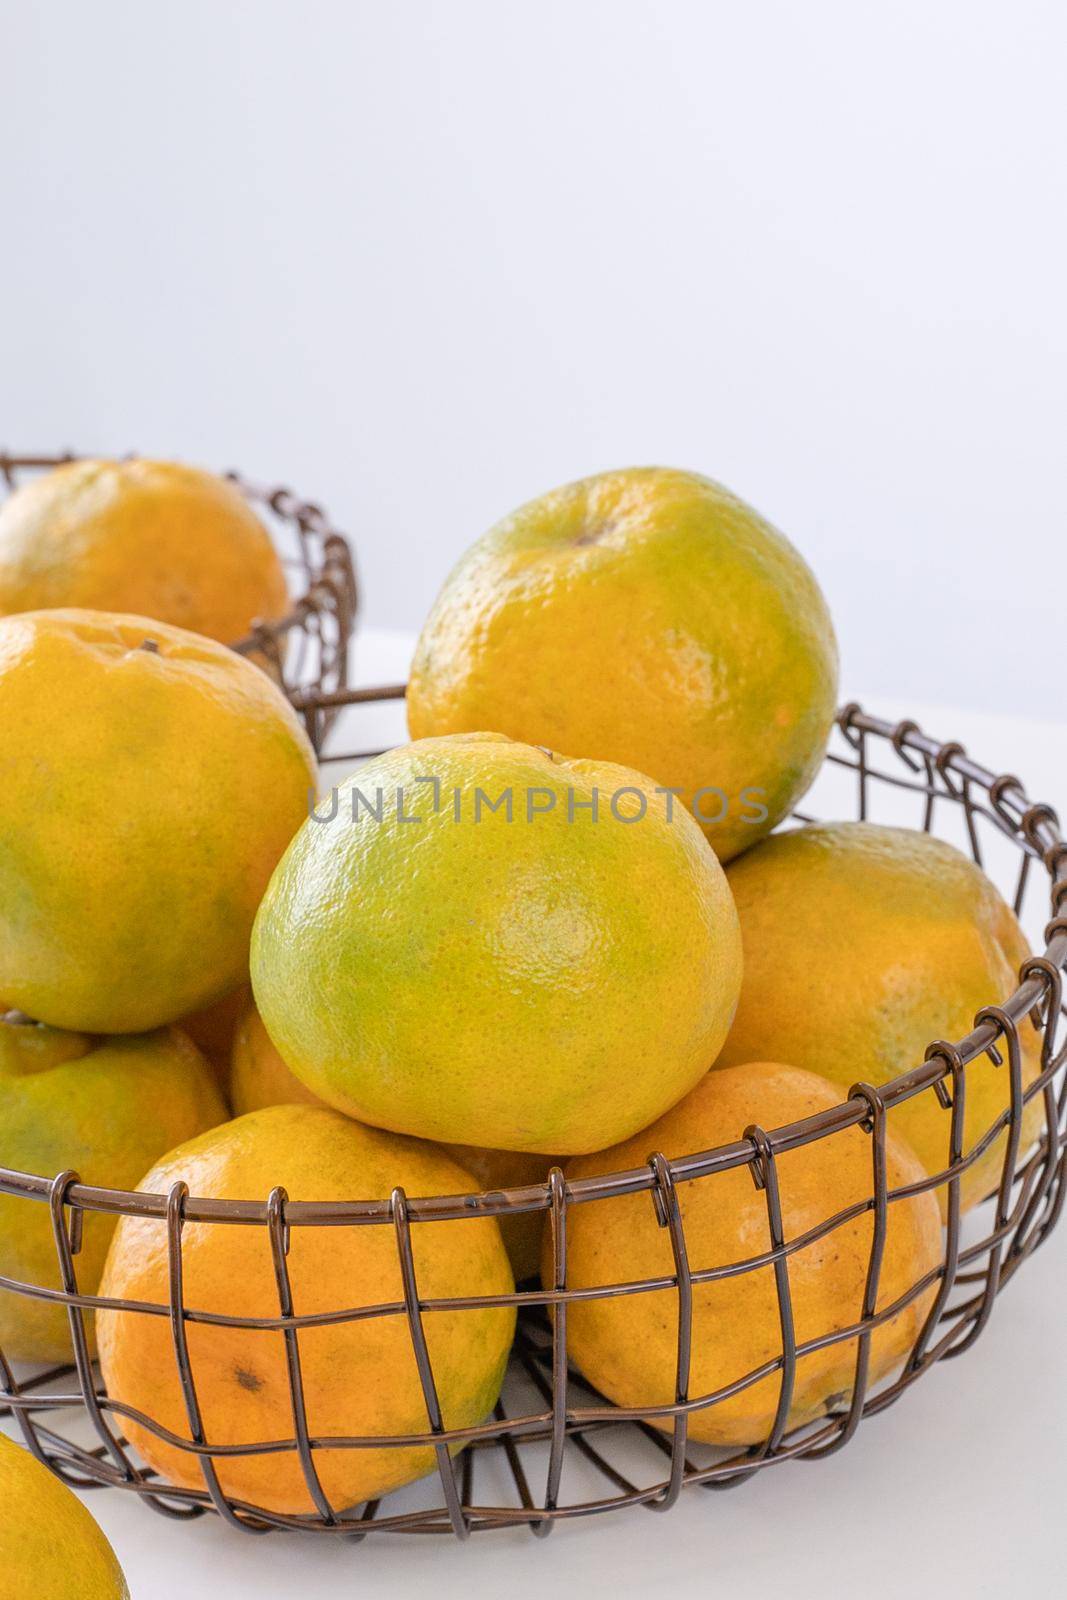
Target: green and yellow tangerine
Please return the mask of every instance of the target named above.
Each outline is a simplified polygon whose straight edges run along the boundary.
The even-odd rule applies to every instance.
[[[321,1099],[368,1122],[447,1143],[560,1154],[598,1148],[645,1125],[695,1083],[721,1048],[736,1003],[741,968],[736,916],[722,870],[694,822],[641,775],[609,764],[564,759],[493,734],[420,741],[372,761],[339,788],[339,813],[333,823],[306,822],[280,863],[258,913],[252,944],[252,982],[263,1023],[291,1070]],[[380,822],[365,812],[351,821],[352,790],[423,796],[421,822],[406,825],[389,804]],[[527,817],[486,809],[474,820],[475,789],[553,795],[554,807]],[[595,821],[588,807],[594,789],[622,797],[619,815],[602,806]],[[436,778],[443,801],[437,810],[419,779]],[[443,798],[460,793],[460,814]]]

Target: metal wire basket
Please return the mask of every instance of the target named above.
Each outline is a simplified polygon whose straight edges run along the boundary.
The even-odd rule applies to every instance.
[[[266,523],[286,571],[291,603],[284,617],[256,622],[247,637],[230,642],[236,651],[265,661],[280,684],[291,694],[306,690],[325,694],[343,689],[348,682],[349,644],[357,613],[358,591],[349,542],[334,528],[322,508],[283,486],[264,487],[252,482],[234,470],[222,475],[234,483]],[[0,450],[0,499],[32,475],[79,459],[78,453],[16,455]]]
[[[938,743],[907,721],[892,726],[850,705],[841,710],[824,773],[834,814],[903,822],[958,839],[1002,884],[1018,910],[1049,915],[1042,953],[1025,962],[1013,995],[991,995],[966,1039],[931,1042],[922,1063],[902,1062],[900,1075],[880,1090],[861,1086],[837,1108],[786,1128],[742,1131],[731,1144],[670,1161],[651,1150],[647,1167],[569,1182],[556,1170],[546,1184],[467,1196],[409,1198],[398,1188],[390,1196],[342,1203],[289,1202],[282,1190],[238,1202],[199,1199],[178,1183],[169,1194],[141,1195],[88,1187],[71,1171],[45,1176],[0,1170],[0,1192],[50,1209],[62,1290],[0,1280],[0,1287],[63,1302],[68,1308],[73,1360],[61,1370],[18,1376],[0,1354],[0,1396],[33,1453],[76,1486],[108,1485],[137,1495],[162,1514],[191,1519],[211,1509],[249,1533],[283,1528],[359,1541],[372,1533],[467,1535],[520,1524],[543,1536],[560,1520],[632,1505],[666,1510],[686,1486],[725,1489],[788,1459],[819,1459],[846,1444],[862,1419],[888,1407],[937,1362],[964,1352],[981,1335],[1000,1291],[1054,1226],[1063,1205],[1067,1136],[1067,1036],[1062,1038],[1063,968],[1067,958],[1067,850],[1051,807],[1030,802],[1017,778],[981,767],[956,743]],[[373,1315],[405,1318],[425,1400],[427,1430],[388,1441],[434,1448],[437,1474],[385,1501],[352,1508],[331,1505],[315,1468],[319,1450],[373,1446],[376,1440],[310,1432],[304,1398],[300,1331],[317,1319],[295,1313],[286,1257],[292,1229],[375,1225],[393,1231],[404,1298],[390,1305],[336,1310],[337,1319]],[[274,1330],[287,1351],[292,1436],[240,1447],[242,1453],[286,1450],[298,1458],[314,1512],[287,1515],[226,1497],[203,1419],[186,1330],[212,1315],[183,1301],[182,1235],[187,1222],[260,1227],[268,1234],[279,1292],[276,1318],[236,1320],[239,1327]],[[688,1182],[746,1166],[765,1198],[770,1249],[730,1271],[774,1271],[782,1345],[771,1367],[782,1375],[775,1421],[759,1445],[729,1452],[691,1442],[689,1416],[721,1397],[690,1393],[692,1291],[702,1264],[689,1259],[679,1193]],[[816,1421],[790,1429],[788,1391],[805,1346],[798,1341],[790,1308],[788,1256],[775,1164],[785,1152],[858,1125],[872,1140],[871,1237],[866,1295],[860,1321],[828,1337],[856,1342],[853,1390]],[[658,1424],[597,1394],[568,1363],[567,1221],[574,1207],[644,1192],[670,1236],[675,1271],[666,1278],[580,1291],[585,1297],[668,1289],[678,1297],[677,1403],[655,1409]],[[169,1301],[139,1311],[168,1318],[190,1428],[182,1447],[200,1460],[203,1488],[179,1487],[146,1470],[123,1437],[124,1417],[160,1431],[152,1419],[105,1392],[90,1360],[85,1317],[95,1307],[132,1308],[80,1291],[77,1250],[81,1217],[89,1211],[156,1218],[166,1230],[171,1267]],[[909,1358],[879,1386],[869,1384],[866,1354],[875,1325],[879,1266],[889,1204],[884,1153],[886,1117],[893,1107],[919,1094],[937,1095],[945,1118],[946,1168],[918,1187],[944,1186],[948,1197],[941,1263],[896,1306],[934,1292]],[[420,1297],[410,1239],[412,1223],[518,1212],[542,1212],[553,1243],[554,1282],[522,1285],[514,1295],[430,1300]],[[518,1334],[503,1397],[488,1421],[458,1430],[444,1427],[424,1327],[437,1310],[507,1305],[519,1308]],[[350,764],[370,751],[340,748],[350,716],[330,722],[341,709],[370,706],[377,721],[405,691],[395,685],[377,689],[305,688],[293,694],[325,764]],[[1010,1077],[1010,1106],[972,1151],[963,1150],[963,1105],[969,1065],[985,1053]],[[961,1221],[960,1176],[1007,1129],[997,1193]],[[1028,1015],[1044,1035],[1040,1077],[1024,1088],[1018,1030]],[[1039,1143],[1025,1151],[1021,1137],[1024,1107],[1036,1098],[1044,1121]],[[843,1213],[826,1219],[827,1235],[846,1220]]]

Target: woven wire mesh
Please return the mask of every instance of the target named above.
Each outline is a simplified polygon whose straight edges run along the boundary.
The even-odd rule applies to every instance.
[[[351,552],[347,540],[335,529],[321,507],[284,486],[262,486],[231,470],[222,475],[235,484],[265,523],[282,561],[291,601],[284,617],[256,621],[246,638],[229,642],[240,654],[256,654],[290,695],[305,691],[326,695],[344,689],[348,680],[349,646],[359,600]],[[78,459],[76,453],[17,455],[0,450],[0,500],[33,476]]]
[[[0,1278],[0,1289],[53,1300],[68,1307],[72,1360],[59,1370],[19,1372],[0,1353],[0,1400],[34,1454],[74,1485],[123,1488],[167,1516],[190,1518],[212,1509],[248,1533],[284,1528],[361,1540],[371,1533],[469,1533],[519,1524],[542,1536],[559,1520],[630,1505],[666,1510],[686,1485],[722,1490],[787,1459],[818,1459],[846,1444],[861,1420],[890,1406],[936,1362],[961,1354],[980,1336],[1002,1288],[1054,1227],[1065,1199],[1067,1088],[1062,972],[1067,956],[1067,850],[1050,806],[1031,803],[1017,779],[981,768],[957,743],[939,744],[908,721],[892,726],[851,705],[841,711],[824,775],[848,782],[854,815],[878,820],[883,803],[924,830],[957,837],[1001,884],[1018,911],[1045,920],[1043,953],[1025,961],[1013,995],[991,995],[966,1039],[930,1042],[924,1062],[900,1062],[900,1075],[880,1088],[860,1083],[838,1107],[782,1129],[741,1128],[731,1144],[672,1160],[653,1150],[644,1168],[571,1181],[555,1168],[545,1184],[464,1196],[408,1197],[399,1187],[388,1197],[349,1202],[290,1201],[282,1188],[241,1202],[199,1199],[178,1182],[168,1194],[138,1195],[84,1186],[72,1170],[48,1178],[0,1169],[0,1192],[49,1209],[61,1281],[58,1289]],[[368,1317],[400,1317],[406,1324],[425,1402],[426,1429],[389,1438],[388,1448],[431,1447],[437,1471],[412,1489],[356,1507],[331,1504],[316,1464],[321,1452],[379,1447],[380,1438],[311,1431],[301,1358],[301,1336],[310,1327]],[[773,1420],[760,1443],[731,1451],[693,1443],[689,1419],[726,1398],[691,1390],[694,1285],[761,1269],[773,1273],[780,1337],[775,1357],[729,1386],[732,1394],[777,1372],[780,1392]],[[673,1404],[624,1409],[597,1393],[568,1361],[568,1306],[576,1300],[668,1290],[677,1305],[676,1397]],[[412,1225],[517,1212],[543,1213],[551,1244],[551,1281],[523,1283],[512,1295],[421,1296],[411,1242]],[[220,1320],[284,1342],[292,1427],[289,1437],[233,1445],[208,1434],[188,1330]],[[464,1428],[445,1427],[426,1336],[426,1321],[441,1311],[515,1305],[519,1328],[503,1397],[485,1422]],[[391,1229],[403,1298],[301,1316],[287,1266],[293,1230],[322,1227]],[[86,1319],[98,1307],[167,1319],[189,1426],[182,1439],[104,1388],[90,1357]],[[575,1209],[642,1192],[670,1241],[673,1271],[653,1279],[582,1289],[568,1285],[568,1221]],[[182,1232],[190,1222],[266,1230],[277,1287],[277,1316],[228,1319],[185,1301]],[[166,1231],[170,1288],[166,1301],[133,1304],[86,1293],[77,1280],[82,1217],[91,1212],[155,1218]],[[864,1211],[872,1218],[863,1306],[855,1323],[799,1341],[790,1302],[790,1257]],[[782,1154],[856,1126],[870,1141],[870,1196],[800,1239],[787,1237],[778,1178]],[[708,1268],[691,1256],[679,1195],[686,1184],[747,1167],[766,1207],[768,1249],[749,1260]],[[927,1188],[946,1195],[941,1261],[890,1307],[875,1308],[890,1207]],[[945,1122],[945,1168],[906,1190],[887,1187],[886,1128],[893,1108],[920,1094],[936,1096]],[[312,1509],[286,1514],[226,1495],[217,1468],[228,1456],[286,1452],[298,1459]],[[852,1388],[815,1421],[790,1427],[791,1398],[799,1365],[814,1346],[854,1344]],[[327,769],[369,753],[339,748],[343,725],[326,722],[342,706],[382,707],[402,697],[401,685],[375,690],[304,690],[296,695]],[[964,1149],[963,1114],[969,1067],[985,1054],[1009,1077],[1008,1105],[983,1138]],[[924,1295],[931,1301],[908,1357],[886,1380],[870,1382],[871,1335],[887,1318]],[[198,1459],[204,1485],[193,1489],[163,1480],[140,1460],[122,1432],[130,1419]],[[1000,1138],[1005,1147],[993,1196],[963,1219],[960,1178]],[[1024,1086],[1019,1029],[1028,1017],[1042,1033],[1041,1074]],[[1027,1148],[1022,1137],[1024,1109],[1036,1099],[1041,1112],[1041,1136]]]

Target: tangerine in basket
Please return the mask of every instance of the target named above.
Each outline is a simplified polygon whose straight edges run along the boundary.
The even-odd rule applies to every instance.
[[[1014,990],[1029,947],[1015,915],[983,872],[951,844],[919,831],[857,821],[807,826],[780,834],[731,866],[728,875],[741,919],[746,964],[739,1009],[717,1065],[726,1066],[761,1057],[786,1058],[835,1082],[843,1093],[859,1079],[879,1086],[921,1064],[930,1042],[960,1040],[972,1030],[979,1008],[1004,1001]],[[1011,1072],[983,1055],[965,1067],[963,1154],[977,1150],[1011,1106]],[[895,1106],[891,1118],[932,1175],[946,1169],[949,1158],[950,1114],[930,1089]],[[1002,1130],[960,1178],[963,1207],[984,1199],[998,1184],[1008,1134]],[[1028,1017],[1020,1026],[1024,1087],[1040,1072],[1041,1038]],[[1039,1095],[1031,1101],[1024,1116],[1020,1156],[1040,1130],[1043,1111]]]
[[[251,996],[248,996],[234,1028],[229,1075],[230,1100],[235,1117],[278,1104],[307,1104],[320,1106],[325,1103],[292,1073],[268,1035]]]
[[[687,806],[694,807],[717,854],[725,861],[756,842],[786,815],[817,773],[832,725],[837,685],[837,647],[825,601],[809,568],[791,544],[758,513],[719,484],[692,472],[648,468],[603,473],[545,494],[504,518],[468,551],[447,581],[418,639],[407,697],[409,727],[413,738],[489,728],[575,756],[625,764],[677,789]]]
[[[758,1445],[768,1437],[779,1403],[783,1339],[773,1266],[768,1264],[694,1284],[690,1400],[706,1399],[735,1385],[745,1385],[689,1415],[690,1437],[717,1445]],[[792,1066],[758,1062],[712,1072],[659,1122],[621,1145],[568,1163],[567,1180],[644,1166],[653,1151],[670,1159],[736,1142],[751,1124],[770,1130],[831,1109],[842,1102],[839,1086]],[[797,1346],[816,1344],[798,1358],[788,1426],[799,1426],[847,1405],[853,1386],[858,1344],[854,1336],[823,1343],[861,1320],[873,1225],[869,1208],[786,1256]],[[569,1355],[591,1383],[617,1405],[638,1409],[671,1406],[676,1398],[678,1295],[674,1288],[571,1302],[566,1313]],[[570,1206],[568,1213],[567,1288],[584,1289],[675,1276],[670,1232],[659,1224],[649,1192]],[[776,1159],[786,1245],[820,1228],[847,1207],[862,1206],[873,1196],[872,1136],[855,1126],[790,1150]],[[738,1266],[771,1250],[766,1194],[756,1187],[748,1165],[676,1184],[691,1272]],[[890,1202],[876,1310],[891,1308],[933,1273],[941,1260],[941,1221],[934,1196],[928,1192]],[[937,1285],[932,1281],[870,1336],[870,1382],[900,1366],[919,1332]],[[888,1129],[886,1149],[889,1190],[922,1181],[923,1168],[906,1143]],[[552,1242],[546,1228],[542,1275],[552,1285]],[[673,1426],[663,1415],[648,1418],[663,1429]]]
[[[152,1162],[175,1145],[224,1121],[228,1114],[209,1064],[181,1031],[172,1027],[148,1034],[101,1039],[0,1018],[0,1165],[49,1177],[73,1169],[84,1183],[110,1188],[132,1188]],[[49,1208],[46,1202],[2,1194],[0,1198],[0,1275],[53,1291],[63,1288]],[[70,1361],[73,1347],[66,1305],[0,1288],[0,1347],[10,1358],[39,1362]],[[82,1243],[74,1262],[80,1293],[95,1294],[114,1226],[114,1218],[98,1212],[81,1213]],[[91,1342],[93,1317],[90,1310],[85,1316]]]
[[[741,977],[737,918],[722,869],[690,815],[639,773],[604,763],[567,759],[490,733],[419,741],[371,761],[338,787],[319,820],[307,820],[273,876],[256,918],[251,961],[253,988],[264,1025],[291,1070],[323,1100],[367,1122],[451,1144],[557,1153],[599,1148],[644,1126],[692,1087],[714,1060],[732,1018]]]
[[[302,1103],[322,1105],[322,1101],[291,1072],[267,1033],[252,999],[247,1002],[235,1029],[229,1082],[233,1111],[236,1116],[271,1105]],[[546,1155],[516,1151],[492,1150],[455,1144],[443,1148],[473,1178],[478,1192],[545,1184],[554,1159]],[[498,1221],[517,1281],[532,1277],[538,1270],[544,1211],[502,1215]]]
[[[250,1199],[282,1185],[291,1201],[381,1199],[401,1185],[410,1197],[467,1193],[478,1187],[471,1176],[433,1146],[363,1126],[327,1108],[291,1105],[251,1112],[171,1152],[142,1179],[141,1190],[164,1194],[179,1179],[199,1198]],[[312,1438],[426,1434],[430,1424],[403,1308],[378,1315],[304,1326],[299,1341],[308,1426]],[[216,1446],[251,1445],[295,1437],[285,1345],[280,1333],[189,1320],[188,1349],[208,1441]],[[297,1316],[402,1303],[403,1292],[395,1227],[383,1225],[292,1227],[287,1262]],[[497,1400],[514,1329],[514,1307],[427,1310],[423,1323],[445,1428],[466,1428],[484,1422]],[[279,1318],[279,1294],[266,1227],[188,1222],[183,1230],[184,1302],[188,1308],[242,1318]],[[101,1366],[111,1398],[137,1408],[180,1437],[190,1437],[168,1319],[124,1310],[103,1310],[97,1314]],[[498,1226],[492,1217],[413,1223],[410,1237],[420,1298],[511,1294],[514,1284]],[[353,1507],[434,1470],[432,1445],[331,1448],[327,1442],[313,1452],[319,1479],[335,1510]],[[107,1296],[168,1302],[167,1238],[161,1221],[123,1216],[115,1234],[101,1289]],[[225,1494],[279,1513],[316,1510],[295,1451],[220,1455],[214,1463]],[[132,1419],[123,1424],[142,1456],[171,1483],[200,1489],[204,1484],[197,1455],[179,1449]]]
[[[65,464],[19,488],[0,508],[0,614],[69,606],[146,615],[230,644],[246,637],[254,621],[280,618],[287,610],[287,590],[283,567],[265,528],[235,484],[205,471],[171,462],[140,459],[118,461],[84,459]]]
[[[217,1000],[245,979],[252,918],[273,868],[307,813],[308,792],[317,775],[313,753],[294,711],[266,675],[216,641],[140,617],[72,609],[0,617],[0,1005],[58,1027],[95,1033],[140,1032],[171,1021]]]

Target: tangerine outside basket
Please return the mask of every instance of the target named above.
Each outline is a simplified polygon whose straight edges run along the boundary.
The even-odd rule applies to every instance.
[[[1064,1201],[1067,1097],[1062,970],[1067,959],[1067,850],[1051,807],[1029,801],[1018,778],[981,767],[956,743],[938,743],[908,720],[892,725],[849,705],[840,712],[827,761],[806,806],[919,827],[962,843],[1043,933],[1043,953],[1025,961],[1014,994],[990,994],[966,1039],[930,1041],[923,1061],[900,1061],[900,1075],[879,1089],[861,1083],[836,1109],[778,1129],[738,1129],[734,1143],[669,1161],[651,1149],[646,1167],[570,1182],[556,1169],[544,1185],[450,1197],[379,1196],[332,1203],[289,1202],[282,1189],[236,1201],[202,1200],[179,1183],[167,1194],[134,1194],[83,1185],[75,1172],[26,1174],[0,1168],[0,1192],[50,1210],[61,1290],[0,1279],[0,1288],[68,1306],[72,1360],[59,1370],[17,1373],[0,1354],[0,1400],[37,1457],[76,1487],[107,1486],[140,1496],[159,1513],[189,1520],[212,1510],[247,1533],[280,1528],[357,1541],[379,1533],[468,1535],[520,1524],[544,1536],[557,1521],[637,1504],[665,1511],[685,1488],[724,1489],[789,1459],[816,1461],[846,1444],[862,1420],[892,1404],[937,1362],[961,1354],[980,1336],[1000,1292],[1055,1225]],[[403,1297],[390,1305],[337,1307],[329,1321],[384,1315],[405,1319],[424,1394],[427,1428],[388,1444],[434,1446],[437,1473],[379,1503],[347,1508],[329,1503],[315,1466],[318,1450],[375,1446],[378,1440],[310,1432],[303,1396],[300,1331],[323,1319],[295,1309],[286,1256],[292,1229],[323,1227],[386,1227],[395,1241]],[[292,1414],[291,1436],[242,1446],[241,1453],[291,1452],[299,1459],[313,1512],[285,1515],[226,1497],[219,1484],[187,1342],[188,1325],[218,1319],[183,1299],[182,1238],[186,1222],[261,1228],[268,1234],[278,1289],[277,1315],[236,1325],[275,1332],[286,1351]],[[644,1413],[619,1408],[591,1389],[568,1364],[567,1220],[572,1208],[642,1192],[669,1236],[675,1270],[667,1277],[580,1291],[584,1297],[671,1290],[679,1306],[676,1402]],[[791,1312],[788,1262],[791,1252],[855,1218],[855,1205],[799,1240],[785,1237],[775,1163],[783,1153],[855,1126],[865,1130],[871,1147],[871,1243],[863,1312],[853,1326],[798,1343]],[[731,1394],[777,1370],[781,1386],[776,1418],[759,1446],[731,1452],[691,1443],[688,1417],[725,1397],[690,1391],[692,1289],[705,1279],[770,1269],[775,1277],[781,1336],[776,1358],[730,1386]],[[176,1487],[145,1468],[122,1435],[125,1417],[160,1433],[159,1423],[104,1390],[90,1359],[85,1317],[97,1305],[168,1319],[189,1424],[182,1446],[201,1462],[202,1488]],[[895,1107],[918,1094],[931,1097],[944,1120],[945,1168],[919,1187],[944,1189],[947,1217],[940,1263],[890,1308],[874,1313],[889,1205],[884,1154],[887,1120]],[[552,1241],[552,1283],[521,1285],[514,1295],[433,1300],[421,1297],[409,1238],[412,1224],[519,1212],[542,1213]],[[443,1426],[424,1325],[437,1310],[507,1304],[519,1308],[517,1339],[502,1401],[481,1425],[449,1430]],[[77,1278],[81,1219],[86,1211],[154,1218],[165,1231],[172,1270],[168,1302],[134,1307],[84,1292]],[[708,1270],[689,1257],[679,1192],[687,1183],[746,1166],[766,1202],[768,1249],[756,1258]],[[369,706],[378,726],[405,693],[401,684],[372,689],[307,684],[290,690],[326,768],[351,766],[371,751],[341,748],[351,724]],[[831,1412],[799,1428],[788,1428],[792,1377],[807,1348],[834,1341],[856,1341],[854,1384]],[[932,1289],[932,1303],[908,1359],[887,1381],[869,1386],[867,1356],[873,1327]],[[1009,1106],[972,1150],[963,1147],[963,1111],[969,1068],[985,1054],[1009,1080]],[[1007,1130],[997,1191],[962,1219],[959,1177]],[[1027,1015],[1043,1033],[1042,1072],[1024,1088],[1019,1029]],[[1042,1132],[1033,1147],[1023,1147],[1023,1108],[1037,1100]]]

